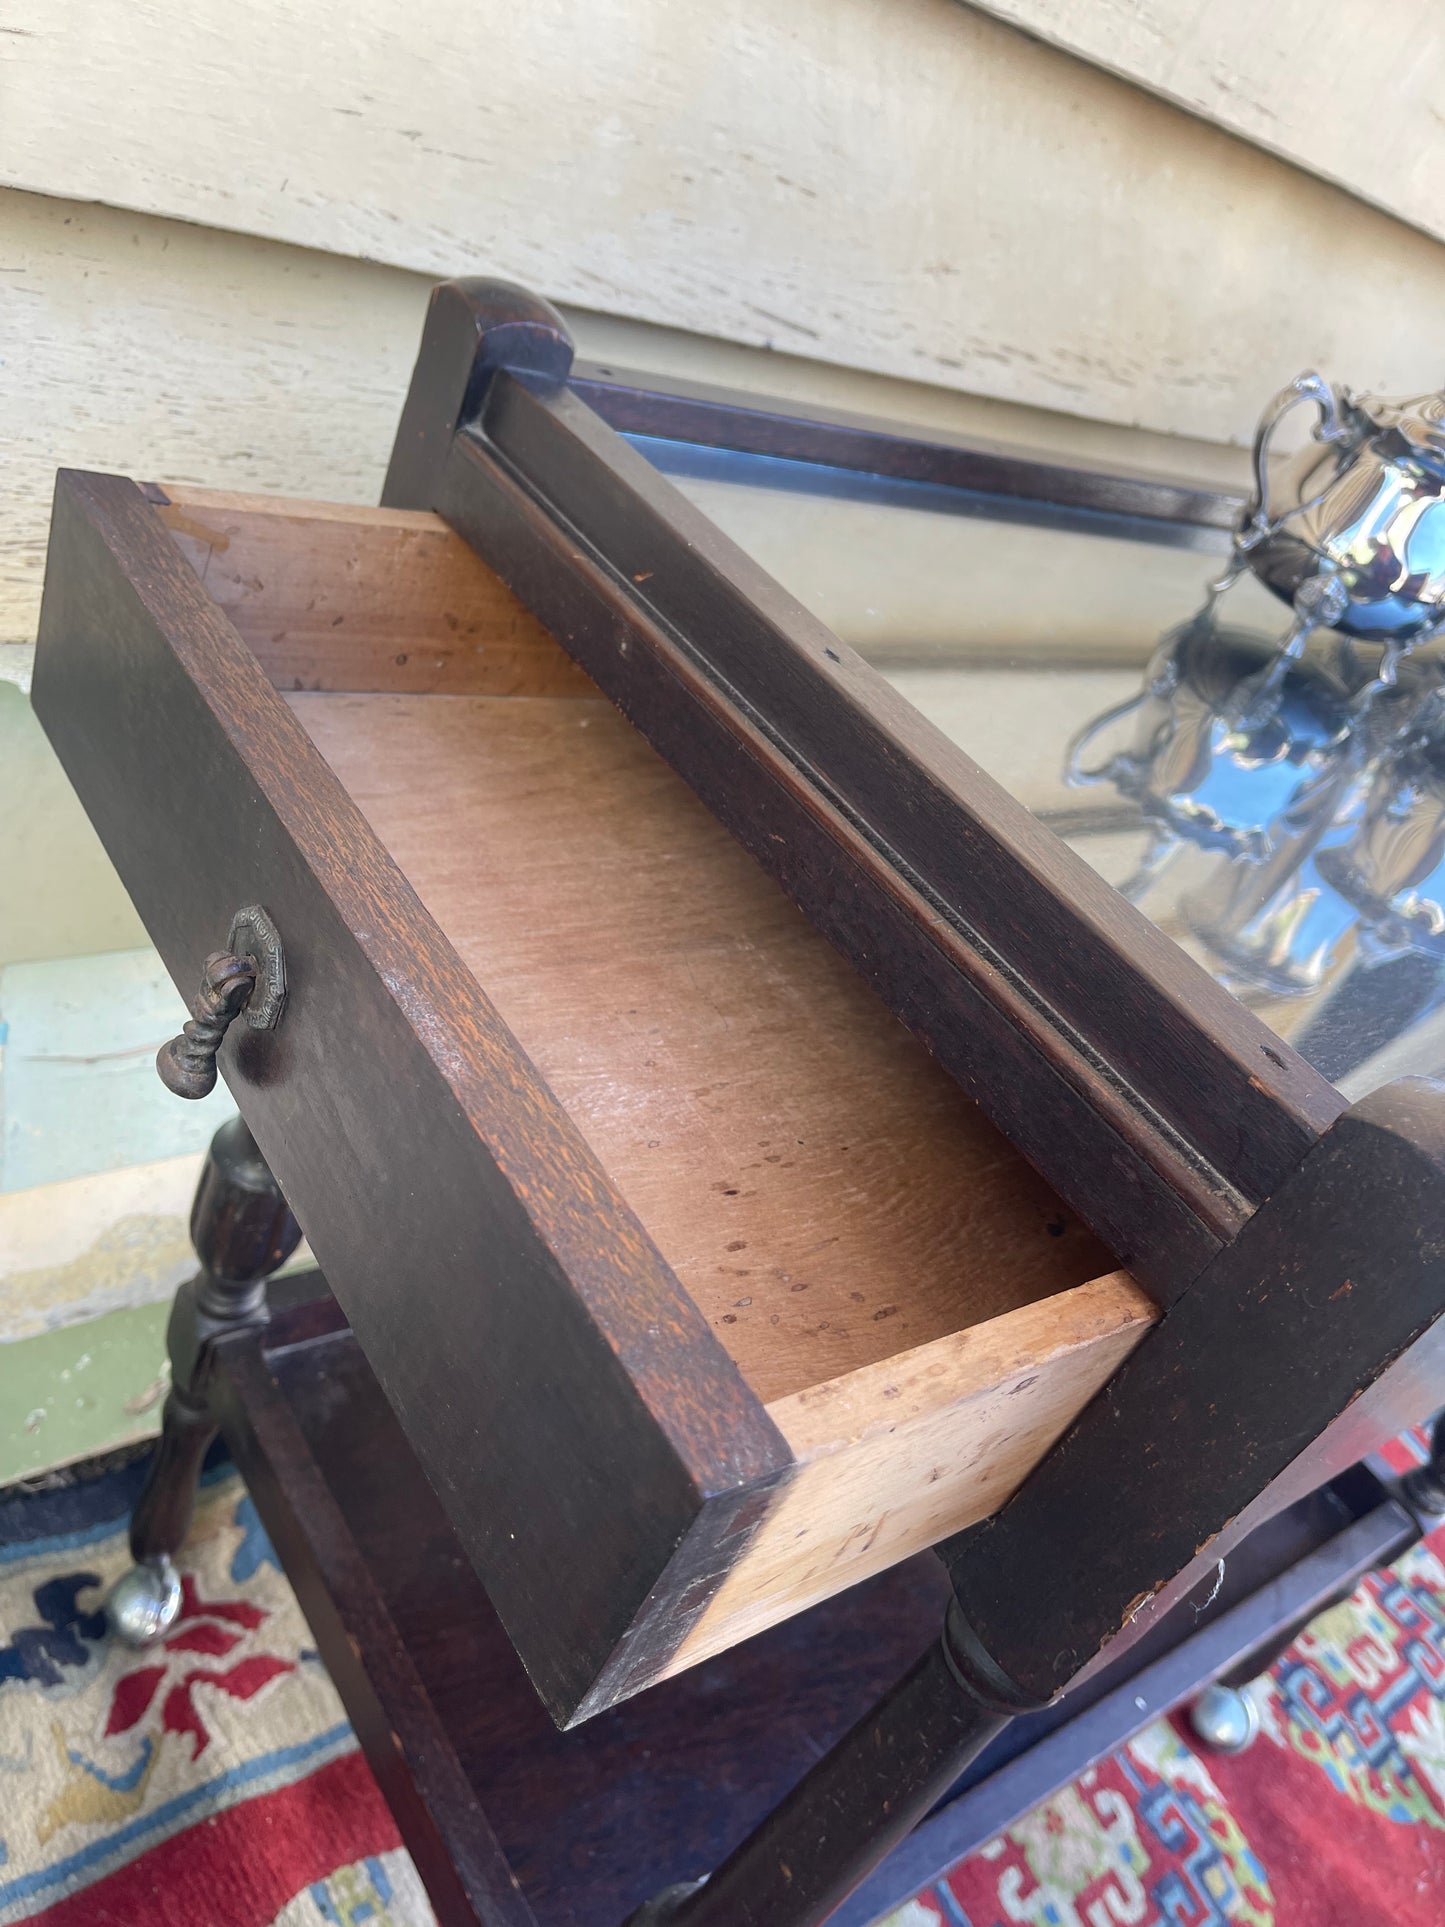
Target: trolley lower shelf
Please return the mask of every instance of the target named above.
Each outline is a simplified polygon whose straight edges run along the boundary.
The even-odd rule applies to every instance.
[[[273,1287],[272,1324],[217,1346],[211,1401],[444,1927],[616,1927],[652,1892],[710,1869],[937,1635],[948,1586],[930,1557],[917,1558],[564,1734],[543,1710],[335,1302],[315,1274]],[[1041,1715],[1013,1723],[964,1783],[834,1917],[841,1927],[863,1927],[1169,1705],[1276,1643],[1298,1620],[1415,1537],[1410,1516],[1360,1470],[1283,1512],[1236,1551],[1215,1599],[1170,1615],[1121,1661]]]

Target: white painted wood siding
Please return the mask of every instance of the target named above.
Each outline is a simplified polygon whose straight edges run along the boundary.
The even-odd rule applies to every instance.
[[[19,649],[34,638],[55,469],[60,465],[113,471],[155,480],[355,502],[376,502],[421,329],[432,277],[181,223],[0,189],[0,675],[11,644],[16,679],[24,679]],[[1211,444],[1184,443],[569,309],[566,315],[583,353],[637,366],[1089,456],[1237,480],[1238,462]]]
[[[25,688],[40,600],[54,471],[62,465],[120,472],[147,479],[356,502],[376,501],[421,330],[430,277],[173,221],[0,189],[0,824],[0,964],[132,947],[145,935],[32,714],[5,677]],[[1238,456],[1209,444],[1188,444],[573,310],[567,316],[583,352],[630,364],[1137,466],[1239,479]]]
[[[1230,0],[976,0],[986,11],[1123,76],[1438,236],[1445,236],[1445,12],[1434,0]]]
[[[1121,81],[949,0],[584,0],[526,9],[495,0],[255,0],[242,14],[217,0],[8,0],[0,48],[0,181],[46,194],[102,201],[428,274],[492,270],[588,308],[1099,419],[1221,440],[1246,434],[1262,393],[1312,360],[1356,381],[1408,388],[1436,379],[1445,258],[1437,243]],[[374,324],[355,313],[349,332],[363,340]]]

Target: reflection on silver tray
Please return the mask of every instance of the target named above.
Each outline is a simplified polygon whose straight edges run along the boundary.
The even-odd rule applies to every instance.
[[[1121,890],[1184,941],[1245,1000],[1310,1000],[1309,1015],[1293,1024],[1270,1012],[1298,1049],[1337,1079],[1347,1079],[1445,1002],[1445,678],[1439,637],[1445,605],[1445,397],[1393,404],[1358,400],[1307,374],[1266,410],[1254,448],[1255,493],[1240,519],[1230,566],[1208,589],[1200,612],[1164,637],[1137,692],[1090,721],[1069,746],[1065,778],[1076,787],[1104,783],[1137,806],[1147,835]],[[1247,572],[1292,607],[1290,626],[1275,639],[1224,625],[1220,613]],[[1281,415],[1301,401],[1319,408],[1315,439],[1274,476],[1266,468],[1268,445]]]
[[[1266,409],[1254,451],[1255,485],[1231,540],[1222,529],[1014,501],[737,452],[680,455],[671,444],[638,443],[712,518],[936,724],[1352,1098],[1401,1073],[1445,1071],[1445,646],[1437,637],[1445,596],[1445,397],[1397,403],[1357,398],[1304,375]],[[1280,417],[1312,405],[1316,432],[1300,452],[1276,461],[1270,451]]]

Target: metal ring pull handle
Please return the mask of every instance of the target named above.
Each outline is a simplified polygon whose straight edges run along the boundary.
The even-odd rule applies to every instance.
[[[227,949],[210,954],[206,961],[201,984],[182,1032],[161,1047],[156,1060],[158,1074],[169,1091],[185,1099],[198,1100],[210,1094],[217,1082],[216,1056],[231,1024],[244,1012],[249,1026],[263,1031],[277,1027],[286,999],[285,961],[280,938],[273,922],[261,906],[250,906],[233,917]]]

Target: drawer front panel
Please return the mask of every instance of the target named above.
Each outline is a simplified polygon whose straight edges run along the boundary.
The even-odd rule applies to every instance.
[[[282,932],[290,981],[287,1015],[274,1035],[234,1027],[221,1067],[304,1226],[393,1405],[550,1708],[568,1719],[648,1608],[653,1624],[701,1609],[694,1584],[684,1608],[659,1581],[710,1498],[780,1476],[791,1462],[787,1446],[570,1123],[133,484],[108,477],[64,476],[58,491],[34,691],[35,707],[179,987],[189,996],[240,905],[262,902]]]

